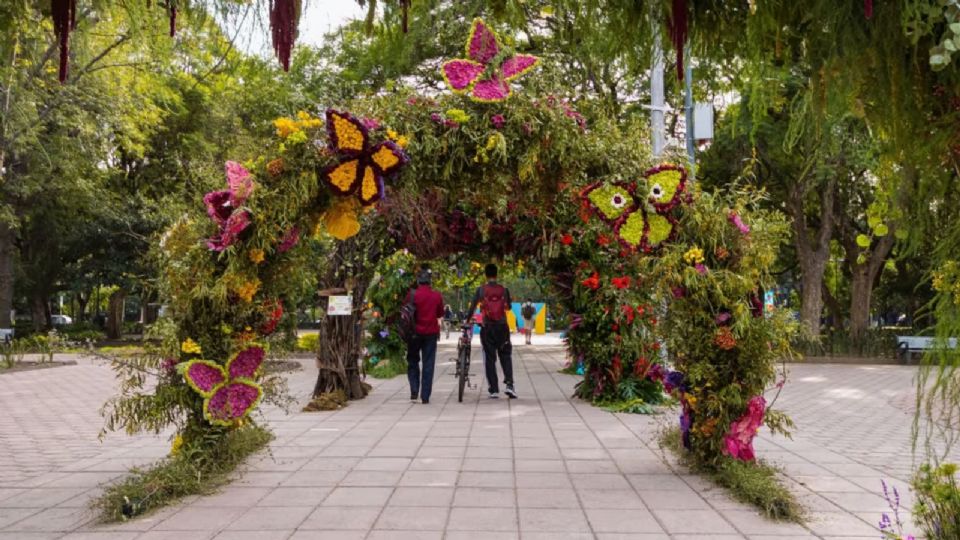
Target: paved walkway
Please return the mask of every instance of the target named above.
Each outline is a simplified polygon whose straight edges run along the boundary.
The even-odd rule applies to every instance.
[[[816,538],[877,539],[875,524],[887,504],[877,495],[882,477],[900,487],[908,506],[910,399],[915,368],[896,366],[793,365],[790,380],[777,405],[792,414],[798,426],[794,440],[761,436],[757,453],[784,466],[790,484],[812,511],[807,526],[770,522],[696,476],[687,475],[656,447],[656,432],[676,416],[615,415],[569,398],[577,378],[557,373],[565,357],[560,346],[515,347],[518,400],[488,400],[472,389],[464,403],[456,402],[450,345],[441,346],[434,398],[429,406],[409,404],[405,378],[374,382],[373,394],[339,412],[286,414],[272,409],[265,414],[277,437],[270,454],[253,459],[243,476],[215,496],[191,499],[145,518],[109,527],[94,527],[86,505],[98,492],[98,485],[122,475],[131,465],[149,463],[169,451],[169,437],[111,435],[98,443],[99,407],[112,393],[115,382],[108,368],[82,358],[76,366],[0,376],[0,539],[191,540],[195,539],[284,540],[326,539],[633,538],[645,540]],[[310,367],[291,376],[292,392],[303,400],[310,392],[314,374]]]

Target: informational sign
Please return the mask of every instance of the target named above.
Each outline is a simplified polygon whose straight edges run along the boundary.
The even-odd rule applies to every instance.
[[[352,295],[347,295],[343,296],[329,296],[327,315],[334,316],[340,316],[351,315],[352,311]]]

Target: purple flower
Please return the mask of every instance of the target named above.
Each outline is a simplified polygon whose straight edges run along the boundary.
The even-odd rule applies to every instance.
[[[451,128],[455,128],[459,127],[459,124],[455,121],[448,119],[443,121],[443,125],[446,127]]]
[[[725,325],[727,323],[731,320],[732,316],[729,312],[720,312],[715,318],[715,323],[719,326]]]
[[[443,123],[443,119],[441,115],[435,112],[430,114],[430,119],[434,122],[438,124],[439,124]]]
[[[260,396],[260,392],[258,388],[249,384],[241,382],[234,382],[220,389],[209,398],[207,409],[211,416],[218,420],[232,420],[242,418],[256,402]]]
[[[683,445],[685,449],[690,449],[690,432],[692,425],[692,415],[687,405],[684,405],[680,420],[680,425]]]
[[[300,235],[300,231],[298,227],[295,226],[288,230],[283,239],[278,247],[278,253],[284,253],[293,248],[299,241]]]
[[[525,122],[522,126],[524,133],[528,135],[532,134],[533,130],[533,128],[531,124],[527,122]]]
[[[380,337],[384,339],[386,339],[390,334],[389,330],[385,328],[379,332]]]
[[[195,362],[190,365],[185,374],[188,379],[192,382],[194,386],[204,392],[209,392],[218,385],[224,382],[225,378],[224,373],[219,369],[211,365],[200,362]]]
[[[243,377],[248,378],[253,378],[264,359],[265,355],[264,349],[258,346],[253,346],[238,353],[229,364],[228,369],[231,378]]]
[[[236,242],[239,236],[250,224],[250,216],[247,211],[231,214],[224,224],[222,224],[218,236],[207,241],[208,248],[214,251],[221,252]]]
[[[683,384],[684,380],[684,374],[678,371],[672,371],[668,374],[667,374],[663,382],[665,390],[669,393],[676,389],[680,389]]]
[[[167,358],[162,361],[160,368],[165,371],[170,372],[175,371],[175,367],[178,362],[178,360],[174,358]]]
[[[377,119],[371,118],[363,118],[361,121],[362,125],[368,130],[375,130],[380,128],[381,124]]]
[[[684,287],[678,286],[672,288],[672,293],[674,297],[678,299],[686,296],[686,290]]]
[[[203,200],[207,207],[208,216],[219,225],[221,225],[226,222],[233,210],[231,202],[231,194],[229,190],[222,190],[207,193]]]
[[[498,130],[503,128],[505,124],[505,117],[501,114],[496,114],[491,117],[491,122],[494,126]]]
[[[744,223],[740,217],[736,212],[731,212],[728,217],[729,221],[738,228],[741,233],[745,235],[750,233],[751,230],[749,226]]]
[[[701,263],[695,264],[695,268],[700,275],[706,275],[708,270],[706,266]]]

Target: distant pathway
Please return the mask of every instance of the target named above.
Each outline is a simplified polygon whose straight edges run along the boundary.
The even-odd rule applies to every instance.
[[[824,538],[877,539],[875,524],[887,504],[877,495],[883,477],[904,491],[911,469],[909,449],[911,382],[915,367],[796,365],[777,405],[792,415],[798,427],[793,441],[763,435],[757,444],[759,455],[784,466],[790,484],[813,512],[806,527],[769,522],[696,476],[686,474],[656,447],[656,433],[676,416],[673,412],[653,417],[610,413],[569,398],[577,378],[557,373],[565,358],[557,339],[546,337],[535,347],[515,346],[518,400],[487,400],[482,389],[469,390],[464,403],[456,403],[450,341],[440,347],[434,398],[429,406],[409,404],[405,377],[374,383],[370,397],[332,413],[265,412],[276,436],[271,455],[253,459],[242,476],[216,496],[191,499],[146,518],[106,528],[91,528],[87,504],[98,492],[98,485],[120,476],[132,465],[149,463],[169,451],[169,437],[111,435],[99,443],[100,406],[113,392],[116,382],[109,368],[84,358],[75,366],[0,376],[0,539],[192,540],[209,539],[238,540],[544,538],[720,539]],[[314,371],[308,366],[290,377],[292,392],[304,402],[312,387]],[[475,346],[473,372],[480,377],[479,348]]]

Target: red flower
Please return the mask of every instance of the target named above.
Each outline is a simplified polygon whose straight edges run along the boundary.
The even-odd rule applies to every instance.
[[[582,285],[591,289],[594,290],[598,289],[600,285],[599,281],[599,277],[597,272],[593,272],[593,274],[589,278],[582,280]]]
[[[622,306],[622,311],[626,319],[628,324],[632,324],[634,322],[635,314],[634,309],[629,305]]]
[[[597,244],[602,247],[604,247],[610,244],[610,238],[603,234],[601,234],[597,239]]]
[[[645,378],[650,366],[649,362],[646,357],[641,356],[634,364],[634,375],[640,378]]]
[[[573,237],[569,234],[564,234],[561,240],[562,244],[568,246],[572,244],[573,242]]]
[[[619,289],[624,289],[629,287],[631,280],[629,276],[623,276],[618,278],[611,278],[611,281],[614,286]]]
[[[619,330],[619,326],[617,323],[613,323],[611,327],[614,332],[620,331]]]
[[[639,306],[636,308],[637,314],[637,315],[642,316],[645,314],[645,310],[644,306]]]

